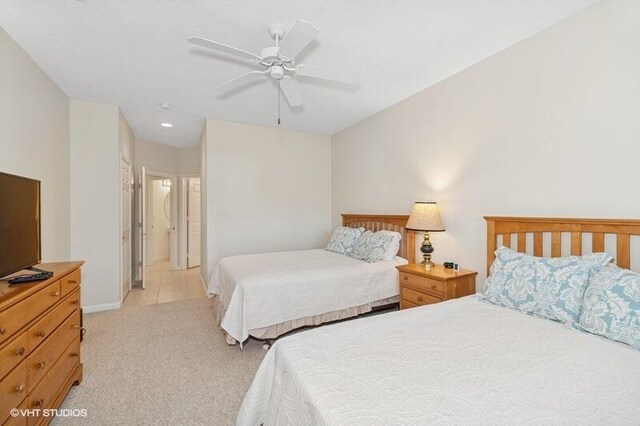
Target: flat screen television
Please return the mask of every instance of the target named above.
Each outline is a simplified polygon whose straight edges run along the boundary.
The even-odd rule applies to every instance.
[[[31,267],[41,262],[41,235],[40,212],[40,181],[23,177],[8,174],[0,172],[0,277]]]

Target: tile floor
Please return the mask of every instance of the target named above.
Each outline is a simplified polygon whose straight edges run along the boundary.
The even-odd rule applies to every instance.
[[[171,270],[169,261],[155,263],[147,267],[146,272],[146,289],[143,290],[138,287],[134,287],[129,293],[124,301],[124,307],[138,306],[165,303],[188,299],[201,298],[207,297],[205,291],[200,279],[200,267],[186,270]]]

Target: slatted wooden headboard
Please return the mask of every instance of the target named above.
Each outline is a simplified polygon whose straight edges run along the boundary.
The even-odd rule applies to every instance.
[[[550,233],[551,239],[551,257],[560,257],[562,252],[562,233],[570,233],[570,255],[580,255],[588,251],[583,246],[583,234],[591,234],[591,252],[600,252],[605,251],[605,234],[611,234],[615,235],[616,253],[615,263],[622,268],[630,268],[631,258],[631,235],[640,236],[640,220],[618,219],[592,219],[558,218],[514,217],[496,217],[488,216],[484,218],[487,222],[487,275],[495,257],[494,252],[498,246],[498,236],[501,236],[500,244],[521,252],[527,252],[527,234],[533,234],[533,255],[538,256],[543,256],[543,233]]]
[[[402,241],[398,255],[406,259],[411,263],[415,263],[416,246],[415,243],[415,233],[406,230],[406,226],[409,216],[407,215],[379,215],[357,214],[342,214],[342,225],[350,227],[362,227],[371,231],[388,230],[401,233],[402,237]]]

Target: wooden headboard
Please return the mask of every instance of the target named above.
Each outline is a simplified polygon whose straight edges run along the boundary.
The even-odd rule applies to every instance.
[[[373,232],[381,230],[388,230],[401,233],[402,237],[402,241],[398,255],[406,259],[411,263],[415,263],[416,246],[415,243],[415,233],[406,230],[406,226],[409,216],[407,215],[380,215],[358,214],[342,214],[342,225],[353,228],[362,227]]]
[[[487,275],[495,257],[494,253],[498,246],[498,236],[501,236],[499,244],[521,252],[527,252],[527,234],[532,234],[533,250],[528,250],[536,256],[543,256],[543,233],[549,233],[551,238],[551,257],[560,257],[562,252],[562,233],[570,234],[570,255],[577,255],[590,252],[605,252],[605,234],[611,234],[615,235],[616,254],[615,263],[622,268],[630,268],[631,254],[631,235],[640,236],[640,220],[618,219],[543,218],[529,217],[498,217],[488,216],[484,218],[487,223]],[[583,246],[583,234],[591,234],[591,250],[586,250]]]

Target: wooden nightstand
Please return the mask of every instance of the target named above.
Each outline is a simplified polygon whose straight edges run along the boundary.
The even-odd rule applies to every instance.
[[[404,309],[443,301],[473,294],[475,293],[475,278],[478,272],[467,270],[461,270],[456,272],[451,269],[446,269],[441,265],[434,265],[429,271],[421,264],[408,264],[397,266],[399,273],[400,301],[400,309]]]

